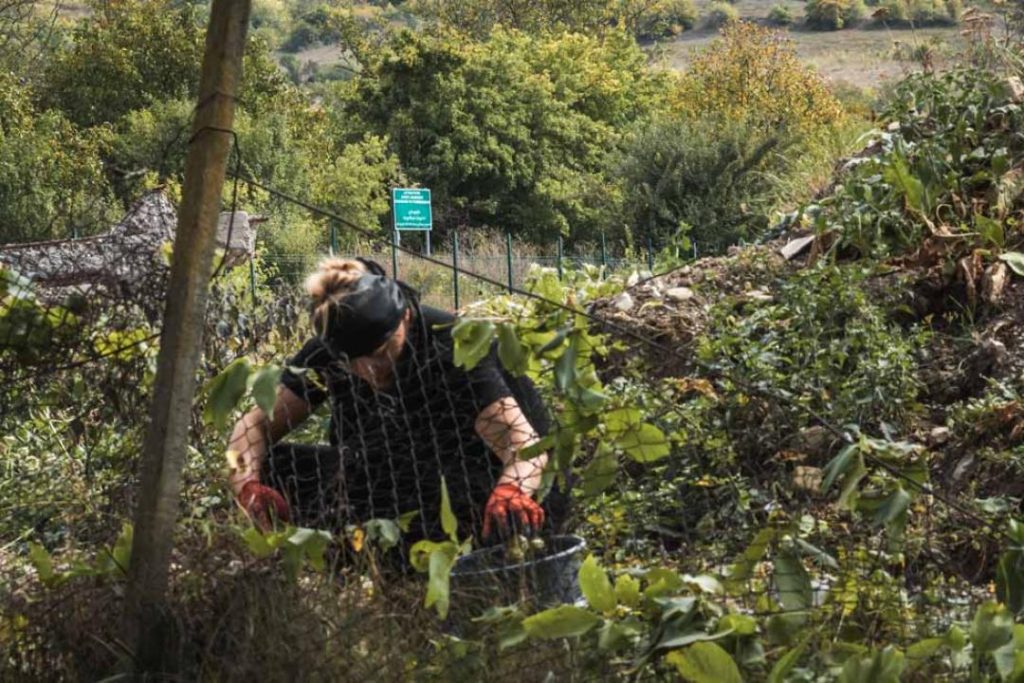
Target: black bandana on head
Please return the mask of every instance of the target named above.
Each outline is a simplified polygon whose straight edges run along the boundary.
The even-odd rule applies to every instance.
[[[351,293],[330,308],[326,323],[324,337],[333,351],[343,353],[350,359],[368,355],[388,341],[397,329],[409,305],[409,301],[400,284],[379,273],[370,272],[360,277]]]

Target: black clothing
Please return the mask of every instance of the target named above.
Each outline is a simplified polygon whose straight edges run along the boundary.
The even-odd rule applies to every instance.
[[[503,369],[493,350],[470,372],[454,366],[451,330],[456,318],[449,314],[423,305],[411,323],[405,349],[396,364],[394,385],[390,390],[377,391],[343,366],[321,338],[310,339],[290,362],[280,381],[313,408],[331,399],[330,447],[280,444],[271,450],[265,480],[285,492],[300,523],[330,528],[381,517],[393,519],[413,510],[420,510],[409,536],[439,538],[440,482],[444,476],[462,537],[479,530],[486,502],[503,466],[475,432],[474,423],[482,410],[503,397],[514,396],[536,433],[545,435],[550,425],[540,396],[528,378],[513,378]]]

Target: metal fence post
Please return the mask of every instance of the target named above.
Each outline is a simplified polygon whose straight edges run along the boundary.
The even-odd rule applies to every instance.
[[[601,238],[601,268],[602,278],[606,278],[608,274],[607,269],[608,265],[607,252],[606,235],[602,231]]]
[[[457,230],[453,234],[453,250],[452,254],[453,274],[453,289],[454,307],[457,312],[460,303],[459,282],[459,243]]]
[[[563,240],[560,234],[557,239],[557,273],[559,280],[563,280]]]
[[[392,278],[396,280],[399,276],[398,263],[398,235],[397,231],[392,231],[391,238],[391,248],[392,270]]]
[[[507,272],[508,280],[508,288],[510,295],[514,288],[513,262],[512,249],[512,236],[510,232],[506,232],[506,237]]]
[[[254,256],[250,256],[249,261],[250,294],[251,294],[252,305],[255,310],[257,304],[256,274],[254,259]]]
[[[122,637],[130,657],[132,681],[162,672],[168,624],[165,607],[171,557],[180,502],[181,475],[184,464],[207,306],[207,299],[222,192],[232,140],[233,123],[251,6],[250,0],[213,0],[208,26],[196,108],[186,160],[181,207],[179,216],[148,424],[141,452],[140,477],[122,625]]]
[[[330,227],[330,252],[333,257],[339,253],[338,245],[337,228],[335,224],[332,223]]]

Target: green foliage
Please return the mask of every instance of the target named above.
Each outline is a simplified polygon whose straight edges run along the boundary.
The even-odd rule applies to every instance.
[[[958,0],[882,0],[873,14],[877,22],[891,26],[913,26],[917,27],[934,26],[950,26],[959,24],[964,5]]]
[[[0,243],[55,239],[88,235],[108,229],[116,210],[104,173],[101,158],[108,136],[105,130],[80,132],[58,111],[37,112],[32,106],[30,89],[20,84],[12,73],[0,71]]]
[[[812,269],[781,285],[768,302],[744,304],[751,307],[743,317],[733,317],[733,303],[719,306],[711,334],[700,346],[701,361],[739,383],[736,388],[767,386],[790,397],[790,401],[829,417],[834,423],[878,426],[882,423],[901,424],[913,414],[918,387],[913,354],[924,332],[908,333],[886,319],[886,313],[876,297],[863,288],[865,273],[832,267]]]
[[[659,0],[655,2],[640,0],[626,0],[619,2],[615,10],[621,22],[631,34],[640,39],[657,39],[677,35],[683,31],[694,28],[698,20],[698,12],[694,0]]]
[[[738,9],[727,2],[712,2],[705,11],[701,19],[701,23],[705,28],[718,29],[729,26],[731,24],[738,22],[740,18]]]
[[[812,28],[822,30],[837,30],[854,26],[865,18],[867,10],[863,0],[807,0],[805,7],[805,23]]]
[[[581,31],[596,29],[604,22],[610,2],[606,0],[584,0],[580,2],[561,0],[468,0],[461,2],[448,2],[444,0],[415,0],[414,9],[422,17],[459,30],[478,38],[485,36],[497,26],[529,32],[540,32],[566,28]]]
[[[325,559],[325,552],[332,539],[331,534],[322,530],[286,526],[282,529],[264,532],[254,527],[247,527],[241,534],[242,539],[250,553],[257,558],[264,559],[271,557],[280,557],[287,578],[292,582],[296,581],[302,568],[307,565],[314,571],[323,572],[326,566]]]
[[[788,6],[781,4],[777,4],[772,6],[768,14],[767,18],[770,23],[776,26],[788,26],[794,23],[794,18],[791,11]]]
[[[204,41],[204,32],[196,4],[167,0],[149,2],[97,3],[90,15],[77,23],[68,41],[49,59],[37,95],[45,107],[59,109],[76,125],[87,127],[117,122],[128,112],[150,106],[162,100],[195,98]],[[246,55],[240,95],[248,108],[256,110],[263,99],[278,94],[284,79],[268,56],[266,45],[254,38]]]
[[[473,43],[451,34],[428,35],[403,32],[393,36],[380,52],[373,53],[352,85],[335,88],[338,115],[360,121],[373,134],[386,137],[410,179],[433,189],[436,225],[442,232],[463,221],[498,226],[532,239],[559,233],[583,236],[607,220],[606,206],[617,198],[605,196],[603,171],[610,151],[618,144],[618,130],[647,112],[663,79],[647,70],[644,55],[631,40],[617,33],[598,38],[575,34],[541,38],[497,28],[483,43]]]
[[[633,227],[636,235],[653,238],[655,244],[666,244],[686,225],[686,235],[697,242],[704,253],[717,253],[741,239],[752,239],[768,227],[768,215],[776,179],[787,165],[786,148],[792,146],[792,141],[773,137],[765,138],[746,124],[684,119],[657,119],[634,135],[618,160],[615,173],[622,185],[624,220]]]
[[[804,210],[819,231],[834,230],[840,234],[839,247],[856,255],[882,257],[915,249],[931,234],[963,235],[965,239],[998,250],[1017,243],[1019,231],[1013,214],[1021,204],[1023,187],[1019,170],[1024,150],[1012,133],[1023,123],[1024,114],[999,75],[960,67],[939,75],[912,75],[895,88],[886,112],[890,130],[877,136],[877,153],[857,163],[831,195]]]
[[[418,541],[410,549],[410,563],[417,571],[428,573],[428,586],[424,604],[426,608],[434,607],[441,619],[447,618],[450,606],[450,575],[456,561],[460,557],[470,552],[472,545],[471,538],[460,544],[457,532],[457,520],[452,511],[446,483],[442,476],[441,483],[441,517],[442,529],[448,536],[447,540],[440,542],[425,540]]]

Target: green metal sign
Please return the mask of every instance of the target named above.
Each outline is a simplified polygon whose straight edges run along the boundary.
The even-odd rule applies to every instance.
[[[393,188],[392,193],[392,199],[394,226],[395,231],[430,231],[432,226],[431,190],[427,189],[407,189]]]

